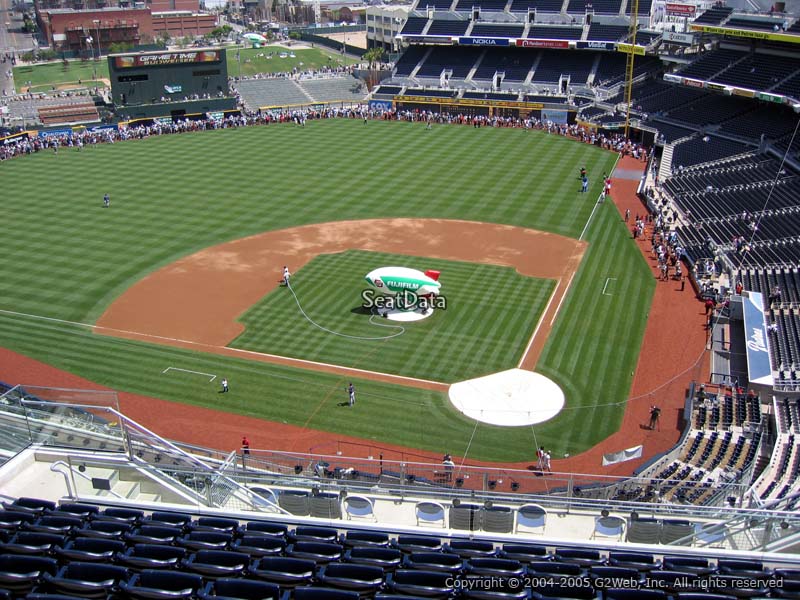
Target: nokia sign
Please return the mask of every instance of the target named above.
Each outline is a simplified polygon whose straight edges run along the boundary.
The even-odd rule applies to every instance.
[[[486,46],[510,46],[510,39],[506,38],[493,38],[471,37],[460,37],[458,40],[459,45]]]

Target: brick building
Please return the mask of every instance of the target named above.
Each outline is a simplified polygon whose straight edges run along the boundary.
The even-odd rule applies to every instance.
[[[67,8],[38,10],[39,26],[49,45],[55,49],[91,54],[99,48],[105,52],[112,43],[127,43],[135,45],[151,43],[155,37],[150,9],[144,8],[110,8],[91,10],[78,10]]]

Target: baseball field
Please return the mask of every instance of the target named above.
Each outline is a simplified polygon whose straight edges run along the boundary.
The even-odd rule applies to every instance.
[[[7,236],[0,262],[5,284],[0,289],[0,344],[114,389],[426,450],[448,450],[477,460],[522,461],[533,456],[533,436],[559,456],[583,451],[619,428],[655,284],[649,270],[612,203],[596,203],[604,174],[612,171],[616,154],[538,131],[425,125],[346,119],[309,122],[305,129],[287,124],[156,137],[84,149],[41,153],[1,164]],[[527,368],[534,368],[559,383],[567,396],[566,408],[555,418],[534,428],[479,426],[450,407],[445,384],[522,365]],[[358,308],[366,272],[389,263],[439,270],[448,308],[388,339],[352,340],[326,332],[303,317],[300,307],[323,328],[369,338],[384,333]],[[276,283],[284,263],[290,263],[299,304]],[[348,380],[356,384],[360,400],[354,413],[340,407]],[[551,242],[564,240],[564,264],[555,269]],[[579,168],[588,169],[590,193],[580,194]],[[218,395],[220,377],[232,382],[229,395]],[[287,363],[256,359],[275,356],[297,359]],[[316,368],[317,363],[360,371]],[[111,207],[102,208],[103,194],[111,195]]]

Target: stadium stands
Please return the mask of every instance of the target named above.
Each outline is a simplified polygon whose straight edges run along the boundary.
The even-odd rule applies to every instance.
[[[409,16],[401,32],[404,35],[421,34],[428,22],[427,17],[419,17]]]
[[[590,26],[587,38],[588,40],[607,41],[618,41],[624,39],[628,34],[628,26],[610,25],[604,25],[594,22]]]
[[[725,84],[758,90],[771,88],[800,69],[800,59],[755,53],[738,62],[733,66],[714,76],[711,81]]]
[[[459,0],[456,5],[456,11],[471,11],[475,7],[479,7],[481,10],[489,12],[503,12],[507,3],[506,0]]]
[[[556,13],[561,12],[563,4],[563,0],[513,0],[509,11],[526,13],[530,10],[536,10],[537,12],[550,13]]]
[[[678,71],[679,74],[685,77],[707,80],[724,70],[730,68],[738,62],[747,58],[748,53],[742,50],[722,49],[718,49],[704,54],[684,68]]]
[[[595,58],[594,54],[564,51],[556,51],[543,52],[536,68],[532,80],[536,82],[543,82],[553,83],[558,82],[561,75],[570,75],[572,85],[586,82],[591,71]]]
[[[464,20],[456,20],[434,19],[431,22],[426,35],[437,35],[460,36],[465,34],[471,22]]]
[[[582,35],[582,29],[578,27],[552,26],[541,25],[531,25],[526,37],[532,39],[548,39],[571,40],[579,40]]]
[[[733,7],[722,6],[720,7],[714,7],[707,10],[696,18],[694,22],[697,24],[710,25],[720,25],[733,11]]]
[[[526,80],[537,55],[532,52],[521,53],[517,51],[500,48],[488,48],[473,76],[473,80],[491,80],[495,73],[500,72],[505,74],[504,81],[522,82]]]
[[[439,78],[443,71],[452,71],[452,78],[459,79],[465,79],[482,52],[482,48],[434,47],[423,63],[418,72],[418,77]]]
[[[754,146],[722,138],[703,136],[680,142],[675,148],[673,156],[673,165],[683,168],[749,152],[755,150]]]
[[[596,14],[619,14],[621,7],[621,0],[569,0],[567,12],[570,13],[584,14],[587,10],[591,10]]]
[[[282,107],[330,102],[349,102],[356,103],[362,101],[366,95],[366,89],[362,82],[348,75],[340,76],[298,80],[289,78],[250,79],[237,82],[237,88],[245,105],[254,110],[260,107]]]
[[[410,76],[421,59],[425,56],[429,49],[430,48],[424,46],[410,45],[397,61],[395,65],[395,75],[399,77],[405,77]]]
[[[506,25],[492,24],[476,23],[470,32],[471,36],[480,37],[501,37],[518,38],[522,37],[524,26],[520,25]]]

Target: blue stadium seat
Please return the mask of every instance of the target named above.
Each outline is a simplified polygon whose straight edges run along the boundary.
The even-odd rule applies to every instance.
[[[592,587],[584,586],[579,587],[570,585],[569,580],[565,580],[538,586],[535,591],[531,591],[531,598],[538,600],[553,599],[588,600],[592,600],[600,596]]]
[[[6,589],[14,594],[21,595],[31,591],[46,573],[55,574],[58,566],[57,561],[53,558],[37,556],[4,554],[0,556],[0,589]]]
[[[728,559],[720,558],[717,563],[718,572],[725,575],[744,575],[756,577],[764,577],[771,574],[772,570],[768,569],[764,569],[763,563],[756,561],[752,561],[736,559]]]
[[[233,539],[233,535],[229,533],[209,531],[192,531],[174,540],[179,545],[194,551],[206,549],[207,550],[222,550],[227,548]]]
[[[117,553],[123,553],[127,547],[122,540],[116,540],[97,538],[91,538],[79,537],[67,542],[63,547],[55,547],[53,550],[55,555],[60,559],[68,561],[97,562],[111,562],[114,557]]]
[[[148,525],[143,525],[123,534],[123,539],[129,544],[173,544],[182,532],[181,528],[175,527]]]
[[[44,574],[43,578],[44,586],[51,592],[77,596],[87,598],[105,599],[107,595],[117,590],[122,581],[128,581],[128,571],[124,567],[107,564],[72,562],[60,568],[56,575]]]
[[[598,550],[579,548],[556,548],[554,555],[556,561],[584,566],[601,565],[606,564],[606,559],[602,558]]]
[[[0,553],[39,555],[48,555],[52,553],[55,548],[62,546],[67,542],[67,537],[59,534],[21,531],[13,536],[9,542],[0,544]]]
[[[269,582],[275,583],[285,587],[292,587],[307,584],[312,581],[317,564],[312,560],[287,557],[262,557],[252,565],[250,572],[254,575]]]
[[[100,511],[99,507],[95,505],[81,503],[61,502],[55,511],[62,513],[69,514],[83,518],[88,518],[92,516],[97,515]]]
[[[529,573],[542,576],[551,575],[576,576],[581,574],[582,570],[580,565],[556,561],[533,561],[528,564]]]
[[[294,589],[293,596],[294,600],[359,600],[360,596],[358,592],[317,587],[302,587]]]
[[[393,548],[371,547],[355,547],[348,550],[344,557],[344,561],[358,564],[362,564],[378,566],[387,571],[393,570],[400,566],[403,555],[399,549]]]
[[[299,526],[289,533],[289,539],[292,541],[310,541],[332,543],[337,541],[338,537],[338,533],[335,528],[306,526]]]
[[[203,585],[203,579],[199,575],[172,571],[156,570],[145,570],[133,575],[128,582],[122,582],[120,586],[123,592],[131,598],[138,600],[177,600],[190,598],[198,592]]]
[[[403,568],[410,569],[438,571],[443,571],[455,574],[460,572],[463,568],[463,560],[458,555],[435,552],[414,552],[405,556],[403,562]]]
[[[213,578],[234,577],[242,574],[249,565],[250,557],[242,553],[216,550],[200,550],[181,561],[181,566],[184,570],[198,574],[207,579]]]
[[[235,578],[222,578],[208,583],[203,591],[199,592],[198,596],[200,600],[225,599],[256,600],[279,600],[281,596],[280,587],[275,584],[263,581]]]
[[[661,567],[661,561],[651,554],[647,553],[643,553],[620,551],[613,551],[609,553],[609,565],[614,566],[635,568],[641,571],[647,571]]]
[[[237,552],[245,553],[252,557],[257,557],[281,554],[286,544],[283,539],[265,535],[247,535],[235,540],[230,549]]]
[[[178,513],[159,511],[157,511],[144,518],[143,524],[147,525],[162,526],[177,527],[183,529],[188,528],[191,523],[191,515],[183,513]]]
[[[116,554],[116,562],[122,565],[135,570],[154,569],[167,569],[176,567],[181,559],[187,555],[186,549],[167,545],[153,544],[138,544],[129,548],[123,553]]]
[[[668,594],[664,591],[652,589],[638,589],[616,588],[611,588],[604,591],[604,600],[669,600]]]
[[[466,564],[466,571],[468,575],[478,575],[486,577],[521,577],[525,574],[526,570],[525,566],[520,561],[504,558],[486,558],[476,557],[468,560]]]
[[[407,553],[417,551],[442,551],[442,544],[439,538],[423,536],[405,535],[399,535],[394,545],[402,551]]]
[[[122,521],[133,524],[138,524],[144,517],[144,512],[140,510],[118,507],[110,507],[97,514],[93,515],[93,519],[103,520]]]
[[[46,533],[57,533],[69,535],[74,531],[82,527],[84,521],[81,517],[69,515],[62,515],[54,512],[45,514],[39,517],[33,522],[29,522],[25,523],[23,528],[27,530]]]
[[[346,531],[340,538],[340,543],[344,546],[350,548],[358,546],[388,547],[390,540],[388,534],[384,532],[362,531]]]
[[[589,579],[593,582],[598,579],[605,581],[612,579],[620,581],[624,580],[630,582],[641,582],[642,578],[638,569],[627,567],[594,565],[589,568],[588,575]],[[616,587],[623,587],[621,584]]]
[[[127,533],[133,530],[135,524],[133,523],[121,520],[107,520],[100,519],[87,522],[79,529],[74,532],[76,536],[115,539],[120,539]]]
[[[529,591],[523,588],[518,584],[519,580],[515,579],[513,581],[509,578],[492,578],[490,587],[485,587],[481,584],[487,580],[481,577],[480,582],[473,585],[466,585],[462,593],[464,598],[472,600],[525,600],[530,597]],[[463,581],[469,581],[469,576]]]
[[[243,535],[263,535],[273,537],[286,538],[288,527],[282,524],[258,521],[252,521],[245,524],[240,533]]]
[[[308,516],[310,512],[310,495],[308,492],[292,490],[283,490],[278,497],[278,502],[279,506],[293,515],[302,516]]]
[[[503,545],[498,553],[499,557],[516,560],[524,563],[528,563],[534,561],[548,560],[552,558],[544,545],[539,545],[507,543]]]
[[[384,574],[382,569],[378,567],[348,563],[331,563],[320,568],[317,578],[323,585],[334,588],[355,591],[361,594],[373,594],[383,586]]]
[[[3,510],[5,511],[0,511],[0,530],[15,532],[21,528],[24,523],[33,523],[38,517],[37,513],[30,511],[25,512],[19,511]]]
[[[456,554],[463,558],[478,557],[488,557],[495,556],[497,552],[492,542],[475,540],[453,540],[446,544],[443,548],[445,552]]]
[[[5,510],[12,511],[28,512],[36,514],[40,514],[51,511],[56,509],[56,503],[51,501],[44,500],[36,498],[24,497],[20,497],[11,502],[3,502],[2,505]]]
[[[195,521],[190,523],[189,528],[190,531],[210,531],[236,534],[239,529],[239,523],[236,519],[215,517],[200,517]]]
[[[710,564],[709,560],[704,558],[688,556],[664,556],[662,568],[666,570],[671,570],[682,571],[701,575],[716,572],[716,567]]]
[[[339,544],[318,542],[300,541],[289,545],[286,550],[287,556],[304,559],[309,559],[319,563],[325,563],[337,560],[342,556],[342,548]]]
[[[436,571],[426,571],[399,569],[395,573],[387,575],[387,585],[390,590],[396,593],[413,595],[446,597],[454,593],[454,580],[452,575],[446,572]]]

